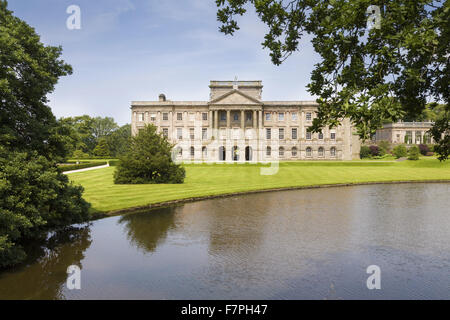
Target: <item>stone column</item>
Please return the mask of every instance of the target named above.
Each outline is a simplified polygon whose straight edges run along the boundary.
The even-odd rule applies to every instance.
[[[245,128],[245,111],[243,110],[241,110],[241,129],[244,130]]]
[[[257,118],[256,120],[257,116],[257,111],[255,110],[253,110],[253,129],[256,130],[257,128]]]
[[[256,153],[257,157],[257,161],[261,161],[264,159],[263,156],[263,146],[262,148],[264,136],[263,123],[263,114],[262,110],[259,110],[258,113],[258,126],[257,131],[258,147]]]
[[[231,126],[231,114],[230,110],[225,111],[227,112],[226,119],[227,123],[226,128],[226,138],[227,140],[231,139],[231,133],[230,135],[231,128],[230,130]]]

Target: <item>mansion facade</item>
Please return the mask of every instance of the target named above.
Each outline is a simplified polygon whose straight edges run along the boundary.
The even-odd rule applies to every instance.
[[[307,133],[307,128],[311,126],[317,110],[317,103],[309,101],[262,101],[262,81],[210,81],[210,101],[169,101],[162,93],[157,101],[134,101],[131,106],[132,114],[132,134],[135,135],[148,124],[156,125],[158,132],[167,137],[169,141],[175,145],[174,155],[179,161],[232,162],[269,162],[279,160],[346,160],[359,159],[360,142],[354,131],[349,119],[345,119],[340,126],[332,129],[324,128],[321,133]]]
[[[384,140],[394,144],[426,144],[435,143],[432,137],[429,132],[433,125],[433,122],[407,122],[399,121],[401,122],[384,124],[382,128],[378,129],[373,139],[375,141],[382,141]]]

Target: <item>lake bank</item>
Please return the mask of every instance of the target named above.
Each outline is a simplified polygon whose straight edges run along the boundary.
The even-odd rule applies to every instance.
[[[331,185],[349,185],[374,183],[450,181],[450,163],[441,163],[436,160],[421,160],[417,161],[387,162],[281,162],[275,175],[261,175],[261,168],[268,168],[268,165],[254,164],[210,164],[186,165],[186,179],[184,184],[176,185],[114,185],[113,180],[114,167],[84,172],[69,174],[69,178],[75,183],[81,185],[85,188],[84,198],[92,204],[93,213],[114,215],[146,208],[182,202],[195,201],[212,197],[220,197],[248,193],[267,191],[306,188],[323,187]]]

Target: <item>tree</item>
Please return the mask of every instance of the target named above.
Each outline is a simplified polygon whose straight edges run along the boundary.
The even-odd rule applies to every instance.
[[[363,0],[306,0],[216,0],[218,8],[217,18],[222,24],[220,31],[232,35],[239,27],[235,17],[246,14],[247,5],[255,7],[258,17],[269,27],[262,46],[269,49],[273,64],[279,65],[299,48],[301,39],[306,33],[312,37],[312,45],[321,58],[312,73],[308,89],[311,94],[318,96],[318,114],[310,131],[318,132],[324,127],[338,125],[346,116],[354,123],[360,137],[365,140],[371,137],[385,120],[396,121],[403,118],[415,118],[423,112],[428,102],[441,102],[445,109],[445,117],[433,127],[433,135],[436,139],[441,161],[449,156],[449,134],[448,125],[450,117],[448,84],[449,80],[450,7],[448,1],[436,0],[377,0],[373,1]],[[379,26],[368,22],[374,17],[381,20]],[[380,15],[373,14],[379,9]]]
[[[121,157],[114,176],[114,180],[116,184],[135,184],[158,183],[183,183],[185,176],[185,169],[174,163],[171,156],[173,145],[171,145],[165,137],[157,133],[156,126],[149,125],[140,131],[138,135],[131,138],[130,150],[122,157]]]
[[[53,91],[59,77],[70,74],[73,68],[60,59],[62,48],[43,45],[32,27],[13,15],[7,8],[7,1],[0,0],[0,157],[0,267],[9,266],[24,260],[26,255],[21,245],[40,236],[43,230],[83,221],[89,218],[88,210],[89,206],[82,198],[82,188],[70,184],[67,177],[61,173],[56,164],[67,157],[66,128],[58,124],[47,103],[47,94]]]
[[[110,153],[106,139],[107,138],[101,138],[98,143],[93,152],[95,156],[104,157],[109,157],[110,155]]]
[[[112,117],[107,117],[103,118],[101,117],[97,117],[92,119],[92,134],[94,138],[98,141],[99,139],[107,136],[111,134],[116,130],[119,128]]]
[[[112,157],[119,157],[125,155],[129,149],[130,142],[131,136],[131,124],[127,124],[122,126],[118,129],[113,132],[106,137],[109,149]]]

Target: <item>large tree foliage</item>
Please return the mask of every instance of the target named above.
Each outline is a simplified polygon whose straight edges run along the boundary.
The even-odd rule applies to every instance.
[[[385,119],[396,121],[404,117],[413,118],[422,113],[427,103],[435,101],[444,104],[445,111],[440,120],[445,125],[436,125],[434,129],[441,158],[447,158],[450,114],[449,103],[450,6],[449,1],[429,0],[324,0],[216,0],[218,7],[218,19],[222,24],[220,30],[229,35],[239,29],[235,16],[244,15],[249,7],[253,6],[262,22],[269,28],[262,46],[269,49],[273,63],[279,65],[290,55],[299,49],[302,36],[309,35],[312,39],[312,45],[322,60],[315,65],[308,88],[311,94],[318,96],[319,109],[317,118],[313,122],[312,131],[320,131],[323,126],[337,126],[344,117],[349,117],[355,125],[361,138],[366,139],[375,133]],[[380,26],[368,28],[368,19],[372,19],[375,6],[380,9]]]
[[[131,129],[130,125],[126,125],[119,127],[112,117],[97,117],[93,118],[87,115],[82,116],[62,118],[58,121],[60,126],[67,132],[68,138],[66,139],[67,147],[71,156],[75,156],[82,153],[93,156],[98,156],[94,149],[101,143],[104,144],[103,140],[107,140],[107,152],[102,152],[102,154],[107,154],[110,156],[117,157],[124,154],[128,147],[129,141],[131,134]]]
[[[120,162],[117,168],[114,177],[115,184],[123,184],[176,183],[183,183],[185,176],[185,169],[174,163],[171,156],[173,145],[163,136],[157,133],[156,127],[152,125],[148,125],[144,129],[140,130],[139,134],[131,139],[130,149],[126,155],[120,158]]]
[[[7,1],[0,0],[0,99],[1,103],[0,114],[0,143],[7,144],[12,148],[24,150],[32,149],[47,157],[52,156],[61,156],[62,154],[54,153],[60,148],[52,146],[52,138],[53,130],[56,124],[56,120],[47,104],[47,94],[53,91],[59,77],[72,73],[72,68],[60,58],[62,47],[44,46],[40,41],[40,37],[36,34],[33,28],[13,15],[7,8]]]
[[[43,45],[34,29],[16,17],[8,10],[6,1],[0,0],[0,187],[0,267],[8,266],[24,260],[25,254],[21,245],[36,238],[45,229],[83,221],[88,218],[88,204],[81,198],[82,188],[71,185],[66,177],[61,173],[56,164],[67,156],[66,141],[67,130],[58,124],[47,103],[47,94],[53,90],[58,78],[71,73],[71,67],[60,60],[61,48]]]

